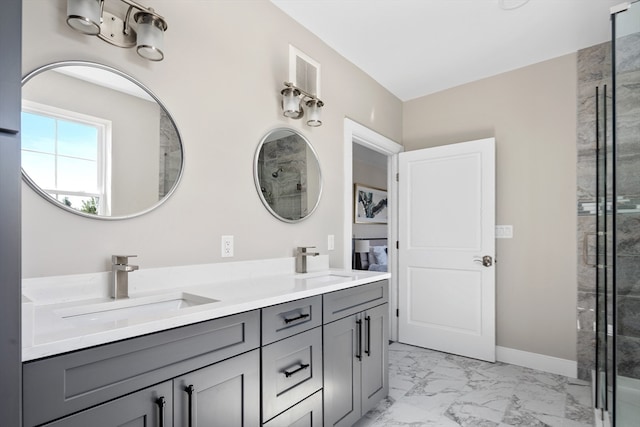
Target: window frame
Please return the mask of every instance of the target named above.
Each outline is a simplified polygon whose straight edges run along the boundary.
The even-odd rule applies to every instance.
[[[89,192],[70,191],[59,188],[52,189],[40,187],[37,183],[30,179],[40,189],[58,202],[63,203],[56,197],[61,194],[85,197],[96,197],[100,199],[98,215],[111,215],[111,180],[112,158],[112,121],[105,119],[32,101],[22,100],[22,112],[33,114],[58,120],[83,124],[97,129],[97,156],[96,160],[97,174],[97,193]],[[28,176],[23,167],[23,175]],[[57,159],[59,153],[54,153]]]

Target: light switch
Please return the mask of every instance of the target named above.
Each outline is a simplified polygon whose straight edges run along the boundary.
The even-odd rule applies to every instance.
[[[511,225],[496,225],[495,228],[495,238],[500,239],[509,239],[513,238],[513,226]]]

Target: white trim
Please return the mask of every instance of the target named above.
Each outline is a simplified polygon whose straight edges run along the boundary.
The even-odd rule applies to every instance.
[[[613,6],[610,9],[610,14],[613,15],[628,10],[631,6],[631,2],[623,2],[623,3]]]
[[[389,336],[391,340],[397,341],[397,318],[394,314],[397,308],[397,295],[398,257],[395,242],[398,237],[398,217],[397,213],[398,197],[398,184],[395,179],[398,161],[398,153],[404,151],[404,147],[390,139],[348,118],[344,118],[344,150],[343,154],[344,162],[344,170],[343,204],[344,208],[343,231],[343,268],[349,269],[351,265],[351,248],[353,233],[352,227],[353,219],[353,144],[356,143],[387,156],[387,192],[390,209],[388,232],[388,246],[390,281],[390,332]]]
[[[97,193],[89,192],[80,192],[68,191],[68,189],[60,189],[56,187],[54,192],[74,194],[91,197],[95,196],[100,199],[99,212],[100,215],[110,215],[111,211],[111,188],[112,136],[112,121],[107,119],[86,114],[28,100],[22,100],[22,112],[25,112],[64,121],[79,123],[96,128],[98,145],[97,150],[96,168],[97,178]],[[53,192],[48,189],[42,188],[47,192]]]
[[[528,352],[510,348],[496,346],[496,360],[502,362],[525,367],[555,374],[566,376],[572,378],[577,378],[577,362],[536,353]]]

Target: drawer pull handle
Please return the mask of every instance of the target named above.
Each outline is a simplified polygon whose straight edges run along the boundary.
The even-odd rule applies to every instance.
[[[367,354],[367,358],[371,356],[371,317],[367,315],[365,318],[366,338],[366,342],[365,353]]]
[[[187,385],[189,386],[185,387],[185,391],[188,395],[188,426],[191,427],[195,427],[193,416],[194,410],[194,399],[193,394],[194,396],[195,389],[193,385]]]
[[[297,373],[310,367],[310,364],[303,364],[301,363],[299,367],[296,369],[292,371],[288,371],[286,370],[283,372],[286,378],[288,378]]]
[[[159,410],[158,427],[164,427],[165,423],[165,410],[164,410],[166,403],[166,401],[164,397],[159,397],[156,401],[157,406],[158,404]]]
[[[299,316],[292,318],[285,318],[284,320],[285,324],[290,324],[288,323],[294,322],[298,320],[305,319],[311,316],[309,315],[311,314],[300,314]]]
[[[356,321],[356,347],[357,349],[356,358],[361,361],[362,359],[362,321],[359,317]]]

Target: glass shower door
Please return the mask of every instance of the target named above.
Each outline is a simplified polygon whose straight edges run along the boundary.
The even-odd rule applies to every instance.
[[[615,284],[612,297],[615,308],[613,312],[615,329],[612,351],[614,372],[613,381],[615,402],[613,399],[614,425],[618,427],[638,426],[640,422],[640,2],[634,1],[612,16],[613,113],[614,121],[613,132],[615,168],[614,177],[615,213],[613,227],[615,238],[614,254],[615,266]]]
[[[602,420],[610,424],[612,416],[613,369],[612,352],[613,347],[612,326],[613,322],[612,273],[613,232],[612,225],[613,219],[612,212],[613,190],[613,147],[611,135],[611,103],[610,85],[605,84],[595,88],[596,118],[596,256],[595,262],[596,286],[596,315],[595,333],[596,345],[595,402]]]

